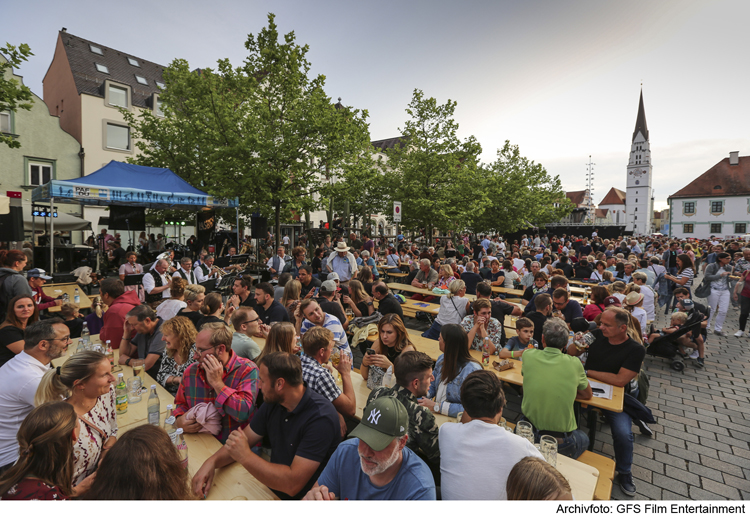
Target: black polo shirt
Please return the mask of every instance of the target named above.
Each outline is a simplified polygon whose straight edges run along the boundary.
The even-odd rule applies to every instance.
[[[387,296],[378,302],[378,311],[384,316],[391,313],[397,314],[403,321],[403,311],[401,305],[390,292]]]
[[[285,307],[278,302],[274,300],[267,310],[261,306],[257,306],[255,310],[261,321],[268,326],[271,322],[288,322],[290,321],[288,313]]]
[[[290,466],[295,456],[299,456],[321,464],[298,494],[292,497],[280,491],[272,491],[282,499],[301,499],[313,486],[341,440],[339,418],[335,408],[327,398],[306,387],[304,395],[294,410],[290,412],[280,404],[265,402],[254,415],[250,423],[251,430],[261,436],[268,436],[271,446],[271,463]]]
[[[476,295],[476,286],[482,281],[482,277],[478,274],[474,272],[465,272],[461,274],[461,278],[464,282],[466,287],[466,294]]]

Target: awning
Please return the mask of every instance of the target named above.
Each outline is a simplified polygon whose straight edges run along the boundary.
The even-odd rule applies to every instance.
[[[62,212],[58,212],[58,216],[54,220],[54,231],[91,230],[91,225],[90,221]],[[32,231],[33,227],[32,212],[32,206],[28,203],[22,203],[24,228],[27,231]],[[37,231],[44,230],[45,223],[49,229],[49,220],[42,217],[36,217],[35,226]]]
[[[32,202],[48,202],[52,197],[57,202],[104,206],[117,205],[163,209],[201,210],[206,207],[219,208],[234,208],[238,206],[238,200],[217,199],[194,187],[168,169],[134,165],[111,160],[107,165],[85,177],[71,180],[54,180],[35,188],[32,193]]]

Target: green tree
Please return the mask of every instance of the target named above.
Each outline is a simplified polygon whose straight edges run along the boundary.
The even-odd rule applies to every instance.
[[[216,69],[190,70],[187,61],[177,59],[163,72],[167,88],[161,95],[164,118],[145,112],[140,117],[123,111],[134,132],[141,153],[132,160],[137,164],[168,167],[195,186],[221,198],[239,197],[243,217],[255,212],[273,217],[277,235],[281,222],[320,206],[327,207],[327,198],[319,194],[327,185],[327,177],[341,170],[349,153],[358,151],[370,139],[366,122],[367,112],[333,104],[324,91],[325,76],[309,77],[310,64],[306,57],[309,47],[296,44],[294,32],[286,34],[281,42],[273,14],[268,14],[268,25],[255,36],[249,35],[245,44],[249,54],[242,66],[233,67],[227,59],[219,60]]]
[[[473,135],[462,141],[457,136],[458,125],[453,116],[457,103],[449,100],[441,106],[434,98],[426,98],[422,90],[414,89],[412,100],[406,110],[409,117],[400,133],[407,137],[405,143],[389,151],[384,174],[385,188],[390,190],[388,198],[402,202],[403,211],[401,225],[406,229],[418,230],[424,227],[431,242],[434,227],[444,231],[462,229],[477,212],[482,212],[490,203],[486,187],[478,181],[478,157],[481,152],[481,147]],[[392,219],[392,208],[385,207],[386,215]]]
[[[488,208],[481,213],[474,215],[470,225],[477,232],[485,232],[496,231],[502,233],[517,231],[532,225],[541,225],[561,219],[572,211],[573,205],[566,197],[561,184],[559,176],[551,176],[542,165],[521,156],[519,147],[506,141],[503,148],[497,150],[497,160],[481,168],[483,175],[483,185],[492,191],[493,200]]]
[[[19,68],[22,62],[27,60],[33,54],[27,44],[16,46],[6,43],[6,47],[0,47],[0,112],[9,111],[13,112],[19,109],[31,110],[33,103],[32,93],[30,89],[9,76],[6,79],[6,71],[12,72],[12,68]],[[10,135],[0,134],[0,142],[11,148],[21,148],[21,143]]]

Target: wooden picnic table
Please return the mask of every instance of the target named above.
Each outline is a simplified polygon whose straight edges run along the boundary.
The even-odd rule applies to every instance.
[[[42,289],[45,294],[56,299],[66,293],[68,294],[71,302],[73,302],[75,298],[75,289],[78,288],[80,300],[79,305],[79,310],[90,309],[92,305],[91,299],[84,293],[82,288],[76,283],[55,283],[42,286]],[[47,309],[50,313],[55,313],[61,310],[61,306],[54,306]]]
[[[277,496],[267,487],[261,483],[237,462],[217,471],[212,486],[206,499],[213,500],[278,500]],[[148,423],[148,398],[151,385],[155,385],[160,401],[160,426],[164,424],[167,412],[167,405],[174,404],[174,397],[168,392],[149,375],[144,370],[141,375],[143,386],[148,389],[142,395],[141,402],[129,403],[127,413],[116,415],[119,433]],[[184,434],[188,449],[188,467],[190,475],[194,475],[205,461],[221,448],[221,444],[213,435],[206,433]],[[75,339],[63,356],[52,362],[52,366],[62,365],[76,350],[79,339]],[[120,366],[125,379],[133,376],[133,369],[128,366]],[[91,343],[100,343],[99,335],[91,335]],[[114,372],[115,378],[118,373]]]
[[[592,500],[599,476],[599,471],[594,467],[558,454],[557,459],[557,468],[566,478],[571,486],[572,492],[576,500]],[[351,376],[353,386],[355,393],[357,410],[355,418],[360,421],[371,391],[360,373],[354,371]],[[433,414],[436,422],[439,427],[448,422],[457,423],[457,418],[439,414]]]

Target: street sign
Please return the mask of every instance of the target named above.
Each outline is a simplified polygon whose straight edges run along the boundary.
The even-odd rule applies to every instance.
[[[394,202],[394,206],[393,219],[395,223],[400,223],[401,221],[401,202]]]

